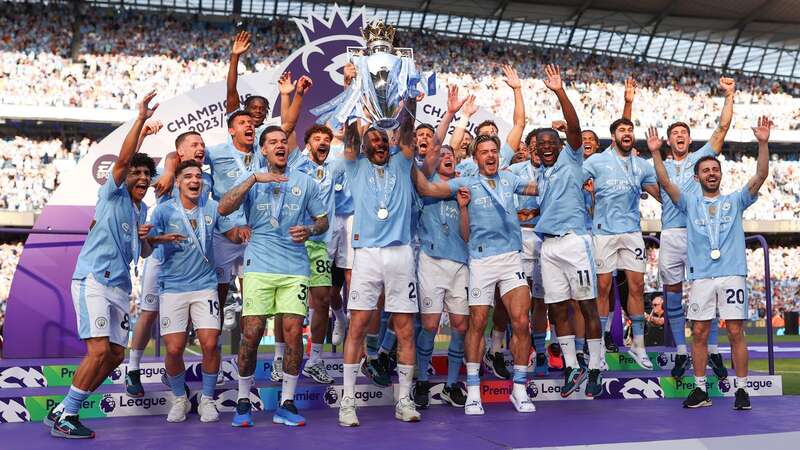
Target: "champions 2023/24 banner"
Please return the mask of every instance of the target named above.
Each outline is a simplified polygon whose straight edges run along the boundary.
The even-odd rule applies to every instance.
[[[83,355],[85,346],[77,337],[75,316],[70,291],[71,276],[85,236],[31,234],[27,241],[11,286],[4,332],[4,357],[11,358],[67,357]],[[364,46],[361,30],[368,20],[363,9],[353,11],[351,18],[334,6],[327,18],[312,14],[307,19],[295,21],[304,39],[304,45],[291,54],[280,66],[272,70],[240,76],[237,89],[243,98],[257,93],[270,99],[272,120],[276,120],[280,110],[277,80],[282,71],[290,70],[294,79],[309,74],[315,85],[304,98],[303,112],[297,126],[299,135],[317,119],[308,111],[330,100],[343,91],[342,69],[348,60],[347,47]],[[34,229],[87,230],[92,220],[98,189],[105,181],[131,123],[127,122],[91,148],[72,173],[60,185],[36,222]],[[171,99],[155,98],[161,104],[154,117],[165,125],[160,133],[147,138],[141,149],[158,161],[174,149],[174,140],[180,133],[191,130],[201,132],[207,146],[223,142],[228,138],[225,123],[225,81],[221,80]],[[439,94],[427,97],[418,105],[417,119],[435,125],[446,111],[446,89],[440,86]],[[480,109],[473,117],[469,130],[485,119],[494,119],[498,124],[502,137],[510,130],[510,124]],[[152,190],[144,200],[152,207],[154,200]]]

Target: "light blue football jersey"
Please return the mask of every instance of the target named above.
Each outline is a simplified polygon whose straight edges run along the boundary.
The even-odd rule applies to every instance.
[[[522,250],[520,225],[516,213],[517,209],[514,203],[514,194],[521,194],[524,190],[528,183],[512,173],[507,171],[502,171],[489,179],[483,176],[454,178],[447,182],[454,197],[460,187],[469,187],[471,195],[469,209],[470,233],[468,245],[470,258],[478,259],[510,252],[517,252]]]
[[[110,172],[107,180],[98,191],[98,200],[95,210],[94,223],[79,254],[77,263],[72,279],[85,279],[90,273],[101,284],[122,289],[127,292],[131,292],[130,263],[136,264],[141,253],[141,243],[138,237],[138,225],[146,223],[147,207],[142,201],[138,209],[134,204],[124,179],[118,186],[115,182]]]
[[[535,167],[529,160],[510,165],[508,169],[523,180],[527,182],[532,180],[536,181],[540,168]],[[532,210],[540,210],[538,196],[515,195],[514,200],[517,211],[525,209]],[[535,226],[539,219],[538,215],[530,220],[520,222],[521,225],[531,225]]]
[[[561,236],[571,233],[578,235],[584,235],[588,233],[585,227],[586,207],[583,192],[583,186],[585,179],[582,167],[584,163],[583,148],[573,149],[566,141],[554,164],[549,167],[542,167],[537,178],[538,188],[538,199],[540,207],[540,217],[534,230],[541,235]]]
[[[446,200],[436,199],[429,197],[422,197],[423,206],[418,231],[421,250],[430,257],[458,262],[467,265],[469,255],[466,243],[461,236],[460,229],[461,216],[459,207],[455,199]],[[442,180],[438,173],[431,178],[432,183],[437,183]]]
[[[316,163],[308,156],[304,155],[300,155],[294,163],[293,169],[306,174],[317,184],[320,200],[327,212],[327,214],[330,222],[335,214],[335,188],[337,175],[344,172],[344,165],[343,160],[333,160],[329,157],[320,165]],[[314,236],[312,240],[319,241],[329,242],[332,234],[332,229],[330,228],[323,234],[318,236]],[[306,215],[302,222],[309,225],[314,223],[312,216]]]
[[[694,177],[694,169],[695,165],[699,159],[705,156],[717,156],[709,142],[705,145],[696,151],[688,154],[686,158],[679,162],[671,159],[664,161],[665,167],[670,180],[674,184],[683,192],[693,195],[701,194],[701,189],[699,184]],[[662,225],[662,229],[682,228],[686,227],[686,217],[674,204],[666,192],[661,188],[662,208],[662,213],[661,217]]]
[[[249,191],[243,204],[248,222],[252,229],[251,239],[246,248],[244,258],[244,272],[251,272],[290,275],[309,276],[309,260],[304,243],[293,243],[288,229],[297,225],[303,225],[303,218],[307,213],[317,218],[328,214],[320,199],[317,184],[308,176],[300,171],[287,168],[286,175],[288,181],[281,183],[256,183]],[[271,219],[277,215],[278,228],[272,226]],[[246,174],[238,182],[243,182],[250,174]],[[263,168],[258,170],[264,173],[267,169]]]
[[[347,178],[343,153],[344,151],[344,144],[337,144],[331,146],[329,159],[333,158],[334,161],[340,160],[342,170],[334,172],[334,183],[335,213],[339,216],[351,216],[354,212],[354,208],[352,196],[350,190],[350,184]]]
[[[209,199],[188,212],[175,198],[159,204],[155,209],[151,221],[154,227],[151,231],[152,236],[170,233],[178,233],[188,238],[178,243],[170,243],[159,245],[162,253],[162,263],[159,276],[159,285],[161,292],[178,293],[217,288],[217,278],[214,270],[213,247],[214,229],[217,225],[218,205],[213,199]]]
[[[411,224],[414,205],[414,189],[410,175],[414,158],[406,158],[403,153],[395,153],[384,166],[373,165],[363,153],[355,161],[345,160],[346,175],[349,181],[354,204],[354,218],[352,244],[354,248],[383,247],[409,244],[411,239]],[[379,219],[378,214],[382,207],[388,210],[388,216]]]
[[[746,186],[739,191],[726,195],[721,195],[713,200],[704,197],[700,194],[682,192],[678,207],[687,216],[688,258],[688,278],[692,280],[728,276],[747,276],[747,264],[745,248],[745,237],[742,219],[744,210],[756,202],[758,196],[752,196]],[[712,239],[716,243],[720,253],[720,258],[716,260],[711,259]]]
[[[597,153],[586,159],[583,166],[586,178],[594,178],[595,204],[593,222],[593,228],[594,234],[605,235],[621,234],[641,231],[641,219],[639,207],[642,189],[645,185],[657,183],[653,167],[641,157],[623,157],[611,146],[601,153]]]

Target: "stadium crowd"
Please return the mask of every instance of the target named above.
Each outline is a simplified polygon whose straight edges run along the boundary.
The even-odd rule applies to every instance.
[[[6,4],[0,15],[0,102],[11,105],[39,105],[118,109],[134,109],[136,92],[154,88],[167,98],[214,81],[224,80],[227,69],[229,41],[233,31],[229,25],[205,22],[192,16],[177,16],[154,12],[118,11],[95,8],[86,11],[80,22],[80,37],[74,43],[66,30],[72,29],[75,17],[65,5],[52,4],[44,8],[39,5]],[[397,44],[414,48],[418,64],[423,70],[434,70],[442,83],[454,83],[474,93],[481,104],[502,117],[511,117],[513,100],[503,81],[500,65],[508,62],[517,68],[526,87],[524,93],[528,115],[546,123],[558,108],[541,83],[531,83],[532,78],[541,78],[540,72],[545,62],[556,62],[566,69],[566,79],[572,80],[567,90],[576,101],[576,107],[587,128],[604,128],[620,113],[607,104],[617,104],[622,95],[624,78],[634,74],[640,86],[634,117],[637,124],[664,126],[676,120],[684,121],[694,128],[712,128],[723,104],[715,84],[719,74],[709,70],[699,70],[639,62],[629,59],[567,51],[445,37],[430,33],[407,33],[399,32]],[[738,90],[733,129],[750,127],[758,115],[769,111],[778,129],[800,130],[800,85],[754,77],[742,78]],[[243,58],[247,69],[261,71],[275,66],[303,43],[295,25],[282,18],[248,25],[256,40],[253,51]],[[677,105],[672,108],[648,108],[647,105]]]

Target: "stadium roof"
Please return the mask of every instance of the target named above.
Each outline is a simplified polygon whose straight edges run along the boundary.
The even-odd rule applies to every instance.
[[[90,4],[154,9],[154,8],[219,15],[241,15],[245,17],[268,17],[279,16],[304,17],[313,11],[324,13],[335,3],[350,9],[366,5],[367,13],[403,28],[434,30],[441,33],[525,44],[565,47],[576,50],[618,55],[693,67],[706,67],[726,71],[737,71],[800,81],[800,3],[796,0],[449,0],[341,0],[337,1],[262,0],[87,0]]]

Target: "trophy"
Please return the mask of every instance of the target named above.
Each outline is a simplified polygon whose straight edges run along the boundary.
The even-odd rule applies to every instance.
[[[418,95],[417,83],[421,80],[413,59],[413,50],[409,48],[394,48],[393,43],[396,29],[380,20],[376,20],[365,27],[361,32],[367,47],[347,47],[347,52],[350,60],[356,68],[356,77],[344,93],[310,111],[318,117],[318,123],[330,122],[334,127],[346,123],[353,118],[363,118],[377,128],[385,130],[394,130],[400,126],[398,118],[403,107],[404,100]]]

